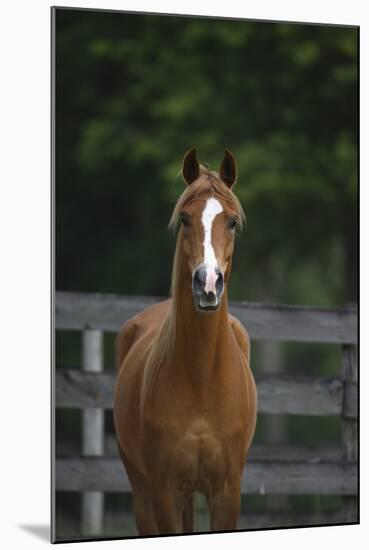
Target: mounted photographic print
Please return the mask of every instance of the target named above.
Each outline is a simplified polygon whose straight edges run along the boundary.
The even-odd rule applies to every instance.
[[[358,417],[357,319],[358,267],[357,249],[358,145],[358,27],[64,8],[52,8],[53,265],[54,285],[52,392],[52,542],[61,542],[347,524],[358,523],[357,421]]]

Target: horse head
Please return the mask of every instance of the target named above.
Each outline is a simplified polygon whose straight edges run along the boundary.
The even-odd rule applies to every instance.
[[[178,221],[180,225],[177,247],[180,247],[184,280],[191,285],[194,304],[197,310],[203,312],[216,311],[220,306],[225,287],[229,278],[234,247],[236,227],[242,225],[244,215],[241,205],[232,190],[237,178],[236,161],[231,152],[227,149],[221,163],[219,173],[211,171],[199,164],[195,149],[191,149],[185,154],[182,169],[182,174],[187,187],[179,199],[172,217],[171,224]]]

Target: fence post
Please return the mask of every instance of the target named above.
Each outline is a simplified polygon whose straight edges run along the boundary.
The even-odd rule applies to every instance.
[[[357,419],[345,418],[345,408],[343,411],[342,431],[343,453],[343,459],[350,462],[357,462]],[[357,363],[357,351],[356,346],[350,345],[342,345],[342,375],[344,384],[353,383],[357,383],[358,376]],[[358,522],[357,507],[357,501],[358,495],[343,497],[344,506],[346,521],[349,523]],[[345,397],[344,399],[344,408],[345,406]]]
[[[268,340],[264,340],[260,342],[260,368],[261,372],[277,376],[283,374],[283,352],[282,343],[278,341]],[[272,414],[268,414],[265,420],[265,443],[272,445],[282,445],[286,443],[287,427],[285,415]],[[273,517],[273,512],[279,512],[288,508],[288,495],[266,495],[266,507]]]
[[[103,455],[104,451],[104,410],[96,408],[82,409],[82,455]],[[104,493],[99,491],[87,491],[82,493],[81,512],[81,530],[84,535],[96,535],[101,534],[103,528],[104,514]],[[103,369],[103,332],[95,330],[84,330],[82,337],[82,370],[92,372],[101,372]]]

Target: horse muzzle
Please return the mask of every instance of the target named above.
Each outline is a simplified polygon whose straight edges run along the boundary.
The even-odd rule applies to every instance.
[[[224,276],[218,266],[210,266],[202,264],[194,271],[192,281],[192,290],[195,306],[200,311],[214,311],[218,309],[224,289]]]

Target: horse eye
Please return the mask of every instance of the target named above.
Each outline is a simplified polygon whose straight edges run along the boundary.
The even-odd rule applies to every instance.
[[[232,218],[229,222],[229,228],[231,229],[235,229],[235,228],[237,224],[237,220],[236,218]]]
[[[180,220],[183,226],[186,227],[190,226],[190,220],[188,216],[189,215],[183,214],[180,215]]]

